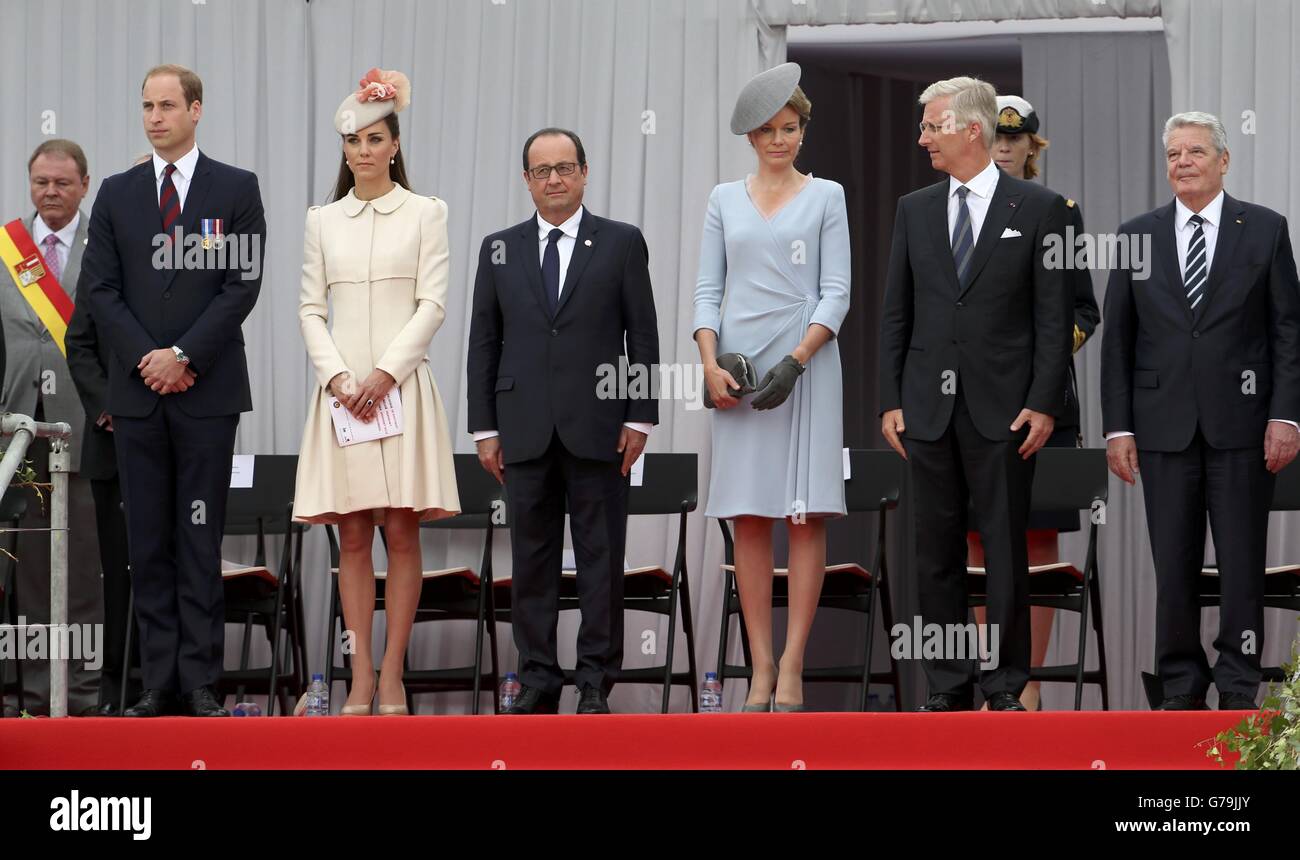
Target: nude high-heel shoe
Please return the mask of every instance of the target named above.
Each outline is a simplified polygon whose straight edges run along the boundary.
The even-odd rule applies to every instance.
[[[371,715],[372,707],[377,694],[378,684],[378,675],[376,672],[374,687],[371,700],[365,704],[359,705],[349,705],[345,704],[341,707],[340,716],[367,716]]]
[[[394,705],[380,703],[378,706],[378,712],[380,716],[405,716],[410,714],[406,704]],[[378,674],[376,680],[376,695],[378,687]]]

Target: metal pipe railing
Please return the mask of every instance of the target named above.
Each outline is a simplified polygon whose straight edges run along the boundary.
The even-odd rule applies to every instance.
[[[68,498],[69,454],[67,448],[72,430],[66,422],[38,422],[26,415],[5,412],[0,420],[0,437],[13,437],[0,462],[0,492],[8,493],[14,476],[23,463],[29,446],[35,438],[48,438],[50,442],[49,469],[52,488],[50,499],[50,616],[48,625],[30,625],[47,627],[52,642],[59,631],[67,627],[68,546]],[[67,654],[49,652],[50,717],[67,717]]]

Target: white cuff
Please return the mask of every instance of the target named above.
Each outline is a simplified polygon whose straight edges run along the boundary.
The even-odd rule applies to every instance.
[[[1300,424],[1294,421],[1286,419],[1276,419],[1270,418],[1269,421],[1272,422],[1276,422],[1285,423],[1299,430],[1300,430]]]
[[[496,430],[488,430],[484,431],[473,431],[473,441],[476,443],[481,441],[499,436],[499,432]]]
[[[653,425],[649,423],[641,422],[625,422],[624,426],[637,431],[647,436],[651,433]]]
[[[1113,439],[1128,436],[1134,436],[1135,434],[1129,431],[1115,431],[1110,433],[1105,434],[1105,440],[1110,441]]]

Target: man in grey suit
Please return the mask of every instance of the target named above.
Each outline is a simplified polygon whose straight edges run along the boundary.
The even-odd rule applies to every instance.
[[[0,404],[4,411],[29,415],[37,420],[68,423],[72,429],[69,460],[68,624],[101,624],[103,618],[94,507],[89,481],[78,474],[85,421],[84,411],[61,346],[9,278],[0,287],[0,308],[7,354]],[[89,187],[88,163],[80,146],[70,140],[52,139],[40,143],[28,162],[31,200],[35,211],[20,221],[45,261],[46,269],[74,302],[89,219],[79,209]],[[49,537],[47,532],[20,532],[17,543],[18,611],[32,624],[49,620]],[[88,660],[68,660],[68,713],[88,713],[98,706],[98,671],[85,668]],[[44,660],[26,660],[23,665],[25,709],[34,714],[49,712],[49,663]],[[27,456],[40,482],[48,482],[49,444],[40,439],[32,441]],[[37,529],[49,527],[49,510],[30,495],[22,528]],[[8,594],[14,584],[11,572],[6,583]],[[10,695],[5,704],[16,705],[16,696]],[[0,566],[14,572],[12,563]]]

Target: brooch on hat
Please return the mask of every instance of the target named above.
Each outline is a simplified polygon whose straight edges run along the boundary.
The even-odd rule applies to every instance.
[[[390,114],[404,110],[409,105],[411,88],[409,79],[399,71],[371,68],[360,80],[358,90],[345,98],[337,110],[334,119],[335,129],[341,134],[354,134],[359,130],[380,121]]]

